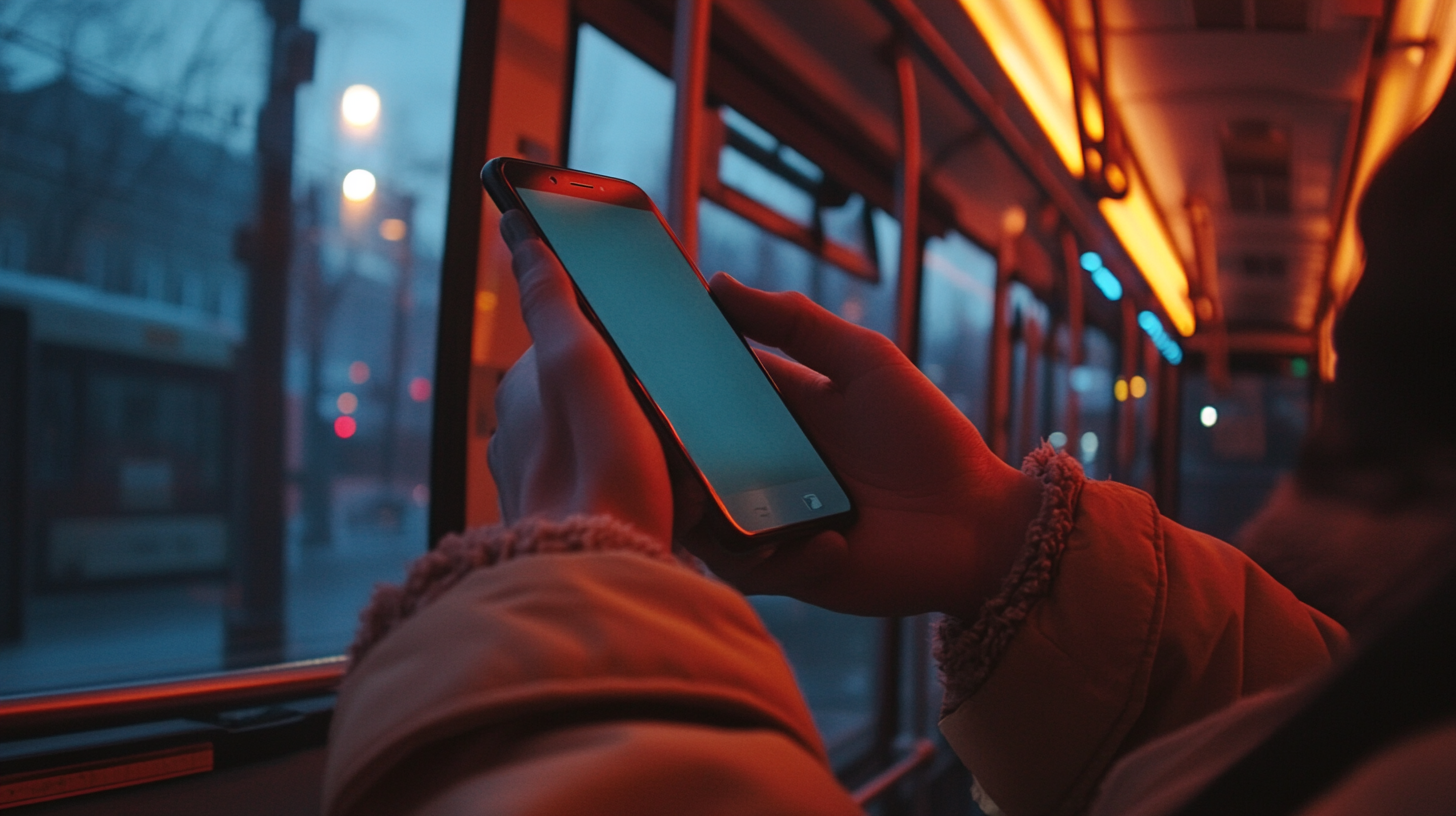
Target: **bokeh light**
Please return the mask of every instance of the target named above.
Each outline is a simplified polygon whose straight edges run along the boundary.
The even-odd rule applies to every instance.
[[[339,438],[343,439],[347,439],[351,437],[356,433],[357,427],[356,421],[351,416],[340,416],[335,419],[333,425],[334,431]]]
[[[369,199],[375,191],[377,184],[375,177],[371,172],[363,169],[356,169],[349,172],[343,180],[342,191],[345,198],[351,201],[360,202]]]
[[[367,382],[371,376],[370,368],[364,361],[355,361],[348,367],[348,376],[350,381],[355,384],[362,384]]]
[[[1218,422],[1218,411],[1213,405],[1207,405],[1202,408],[1199,415],[1201,424],[1205,427],[1212,427]]]
[[[341,102],[341,114],[347,123],[356,127],[366,127],[375,123],[378,119],[381,108],[381,100],[376,90],[367,85],[357,84],[349,87],[344,91]]]
[[[1146,379],[1141,376],[1133,376],[1129,382],[1129,392],[1131,397],[1135,399],[1140,399],[1147,395],[1148,385]]]
[[[358,399],[356,395],[350,392],[342,392],[336,400],[336,406],[341,413],[347,415],[354,413],[358,406]]]
[[[432,391],[430,380],[424,377],[415,377],[409,382],[408,391],[411,398],[417,402],[424,402],[430,399]]]
[[[408,232],[407,224],[402,219],[394,218],[388,218],[380,222],[378,231],[380,236],[385,240],[395,242],[403,240],[406,236]]]

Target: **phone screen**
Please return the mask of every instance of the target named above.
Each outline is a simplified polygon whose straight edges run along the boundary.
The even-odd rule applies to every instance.
[[[744,531],[752,533],[849,511],[849,499],[786,407],[755,359],[715,304],[654,211],[517,186],[519,196],[652,401],[656,403],[726,513]]]

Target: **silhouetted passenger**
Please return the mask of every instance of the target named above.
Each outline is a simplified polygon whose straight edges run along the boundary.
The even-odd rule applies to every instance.
[[[1337,322],[1338,377],[1331,389],[1322,422],[1307,441],[1295,479],[1281,487],[1265,511],[1250,523],[1239,545],[1303,599],[1355,630],[1379,622],[1418,597],[1456,563],[1456,461],[1456,356],[1451,355],[1451,328],[1456,317],[1456,101],[1449,87],[1440,104],[1379,170],[1359,207],[1368,268]]]

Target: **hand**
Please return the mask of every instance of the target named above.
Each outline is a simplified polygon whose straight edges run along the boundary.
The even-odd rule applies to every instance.
[[[772,294],[746,287],[721,272],[710,281],[715,296],[742,333],[765,345],[780,349],[798,363],[770,354],[759,354],[783,394],[846,487],[859,512],[854,525],[844,533],[830,531],[769,551],[741,556],[699,545],[692,548],[721,576],[748,593],[789,595],[832,610],[867,615],[911,615],[934,610],[974,618],[983,600],[995,592],[1022,546],[1028,525],[1040,506],[1038,485],[991,453],[974,427],[886,337],[837,318],[799,293]]]
[[[488,448],[488,462],[498,487],[503,518],[509,524],[531,515],[560,520],[572,514],[609,514],[669,546],[672,530],[672,493],[661,445],[636,399],[611,349],[580,310],[572,284],[555,256],[533,232],[524,215],[509,211],[501,219],[501,232],[511,250],[524,320],[535,343],[504,377],[496,396],[498,426]]]

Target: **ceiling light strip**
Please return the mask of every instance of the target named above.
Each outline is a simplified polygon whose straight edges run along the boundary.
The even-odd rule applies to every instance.
[[[1063,37],[1043,3],[1008,0],[960,0],[961,5],[977,28],[1070,172],[1079,179],[1084,173],[1080,141],[1074,105],[1070,65]],[[1102,199],[1097,203],[1100,212],[1141,272],[1178,333],[1189,337],[1196,326],[1183,262],[1170,239],[1163,220],[1133,160],[1128,162],[1128,193],[1122,200]]]
[[[1405,0],[1393,10],[1383,57],[1373,69],[1379,72],[1352,181],[1349,188],[1349,205],[1345,206],[1330,271],[1330,288],[1336,307],[1342,306],[1357,285],[1364,268],[1364,252],[1356,221],[1358,203],[1372,177],[1389,152],[1431,112],[1451,77],[1456,60],[1456,17],[1452,4],[1426,0]]]

